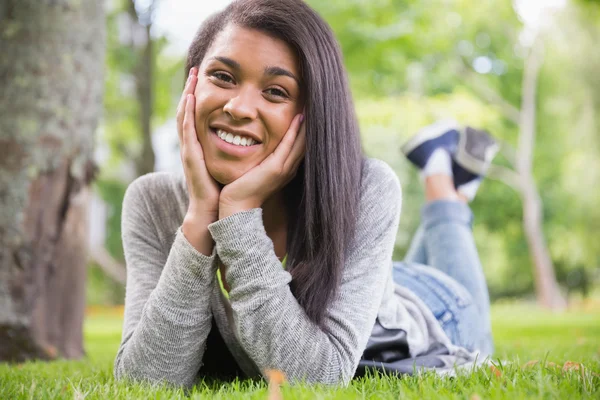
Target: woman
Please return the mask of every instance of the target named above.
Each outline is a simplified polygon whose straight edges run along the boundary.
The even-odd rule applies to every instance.
[[[188,386],[205,377],[259,376],[269,369],[282,370],[291,381],[346,383],[354,376],[361,356],[364,363],[390,362],[435,353],[444,353],[459,363],[473,361],[471,351],[483,351],[488,334],[484,303],[480,313],[461,283],[426,266],[421,277],[402,263],[392,270],[391,257],[399,220],[401,193],[397,178],[385,163],[362,158],[358,128],[338,45],[327,24],[301,0],[241,0],[204,22],[190,48],[187,66],[189,74],[177,115],[185,177],[157,172],[137,179],[128,189],[123,205],[122,232],[128,273],[123,337],[115,362],[115,376]],[[433,308],[440,299],[419,282],[437,285],[450,294],[447,309],[450,319]],[[442,188],[430,201],[456,195],[450,175],[438,177],[432,185]],[[479,269],[476,254],[467,254],[471,268]],[[410,149],[421,149],[432,144],[431,136]],[[416,247],[422,263],[429,250]],[[463,234],[468,247],[473,242],[465,227]],[[458,202],[452,204],[466,214],[469,208]],[[471,323],[467,333],[457,331]],[[428,239],[427,224],[422,238]]]

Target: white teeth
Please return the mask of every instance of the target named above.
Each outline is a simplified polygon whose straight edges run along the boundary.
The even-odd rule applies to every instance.
[[[227,142],[235,145],[244,146],[250,146],[255,144],[256,142],[254,139],[237,135],[231,134],[220,129],[216,131],[218,137]]]

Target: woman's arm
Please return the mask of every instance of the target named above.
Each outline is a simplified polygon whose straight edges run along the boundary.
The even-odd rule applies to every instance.
[[[174,224],[169,216],[180,213],[173,195],[166,188],[170,185],[164,180],[169,176],[162,174],[153,174],[137,179],[128,189],[124,200],[122,220],[122,232],[127,270],[127,278],[124,325],[122,339],[115,362],[115,378],[128,377],[135,380],[158,382],[164,381],[180,386],[192,386],[201,366],[206,338],[211,328],[211,314],[209,304],[210,291],[214,287],[216,270],[215,255],[205,256],[193,248],[179,228],[170,249],[160,242],[159,231],[164,233],[165,228]],[[152,198],[168,200],[159,208],[149,206],[150,193]]]
[[[155,174],[140,178],[129,187],[124,200],[122,223],[123,242],[127,267],[127,285],[123,337],[115,362],[115,375],[156,382],[165,381],[181,386],[192,386],[201,366],[206,340],[211,327],[210,292],[215,286],[216,265],[213,244],[206,226],[217,219],[220,188],[207,171],[202,147],[197,137],[194,114],[195,100],[194,92],[197,81],[197,67],[193,67],[190,72],[177,109],[177,127],[187,190],[187,212],[172,244],[165,248],[163,242],[170,242],[173,228],[173,216],[181,215],[182,199],[174,196],[165,175]]]
[[[283,269],[273,250],[273,245],[263,227],[261,209],[254,209],[234,214],[209,226],[220,258],[227,267],[226,278],[231,287],[230,294],[236,333],[244,349],[263,372],[267,369],[282,370],[290,380],[335,384],[347,383],[353,376],[374,324],[386,281],[390,273],[391,258],[398,225],[401,203],[401,191],[397,178],[388,166],[381,162],[371,161],[364,166],[368,169],[364,176],[356,237],[347,257],[337,298],[328,308],[323,330],[311,321],[290,291],[291,275]]]

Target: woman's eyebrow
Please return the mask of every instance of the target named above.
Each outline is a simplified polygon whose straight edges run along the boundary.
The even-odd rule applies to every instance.
[[[298,85],[300,85],[299,79],[291,72],[283,68],[275,66],[273,66],[265,68],[265,75],[276,76],[287,76],[293,79],[297,82]]]
[[[264,74],[271,76],[287,76],[293,79],[300,85],[299,79],[291,72],[281,67],[274,66],[270,66],[265,68]],[[241,65],[236,61],[230,58],[222,56],[216,56],[209,59],[218,61],[224,64],[237,71],[241,70]]]
[[[240,64],[236,61],[227,57],[220,56],[216,56],[209,59],[212,60],[216,60],[226,65],[235,70],[240,70],[241,68]]]

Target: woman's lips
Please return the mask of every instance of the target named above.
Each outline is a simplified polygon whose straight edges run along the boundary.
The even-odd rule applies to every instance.
[[[225,154],[237,157],[243,157],[248,155],[258,150],[261,143],[257,143],[249,146],[245,146],[233,144],[226,141],[220,138],[217,134],[216,130],[210,128],[210,136],[214,142],[217,148]]]

